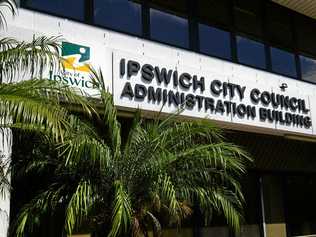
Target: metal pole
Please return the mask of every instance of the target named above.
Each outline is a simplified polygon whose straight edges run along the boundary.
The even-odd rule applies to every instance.
[[[259,178],[260,188],[260,196],[261,206],[262,222],[263,233],[263,237],[267,237],[266,228],[265,211],[264,201],[263,188],[263,181],[262,177]]]

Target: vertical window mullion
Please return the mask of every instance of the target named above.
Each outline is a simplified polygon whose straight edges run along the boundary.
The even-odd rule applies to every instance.
[[[235,2],[236,1],[232,0],[229,5],[230,16],[230,20],[231,38],[231,51],[232,61],[234,62],[238,62],[237,53],[237,47],[236,34],[236,30],[234,16],[234,8]]]
[[[267,26],[267,19],[266,14],[267,14],[266,2],[265,0],[261,0],[262,14],[262,25],[263,35],[262,33],[263,39],[264,44],[265,42],[265,46],[266,64],[266,69],[271,72],[272,71],[271,54],[269,43],[268,33]]]
[[[191,50],[195,51],[199,51],[198,29],[197,10],[197,1],[189,0],[187,0],[188,15],[189,39],[189,46]]]
[[[93,17],[94,9],[94,0],[85,0],[85,20],[84,18],[85,23],[93,25],[91,24],[95,23],[93,21],[94,15]]]
[[[294,46],[295,56],[295,61],[297,74],[297,78],[301,80],[302,80],[302,73],[300,60],[299,55],[297,31],[296,23],[295,18],[296,20],[296,13],[292,12],[291,15],[291,24],[293,35]]]
[[[151,38],[150,37],[150,12],[149,5],[147,0],[143,0],[142,3],[142,36],[147,39]]]

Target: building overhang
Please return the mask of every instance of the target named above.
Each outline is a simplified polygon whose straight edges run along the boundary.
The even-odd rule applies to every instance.
[[[271,0],[274,2],[281,5],[300,13],[309,17],[316,19],[316,1],[314,0]]]

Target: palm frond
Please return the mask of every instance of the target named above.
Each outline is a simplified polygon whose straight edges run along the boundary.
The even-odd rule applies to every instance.
[[[58,145],[58,151],[60,151],[60,156],[64,158],[64,166],[78,165],[82,161],[90,160],[99,170],[105,171],[109,166],[111,162],[111,151],[109,147],[103,141],[98,135],[95,131],[92,126],[87,123],[83,123],[80,119],[72,115],[70,116],[68,121],[70,126],[65,134],[65,140]]]
[[[81,108],[89,114],[93,114],[93,110],[85,98],[84,98],[68,87],[63,86],[55,82],[44,80],[29,80],[17,83],[0,84],[0,114],[2,118],[1,125],[3,127],[12,125],[16,127],[18,123],[22,127],[24,124],[29,130],[33,124],[35,129],[35,127],[39,128],[38,125],[49,130],[56,140],[62,140],[66,129],[68,125],[68,115],[69,111],[60,102],[77,103]]]
[[[119,181],[115,181],[115,194],[113,212],[112,221],[112,225],[109,235],[108,233],[108,237],[116,237],[127,232],[131,226],[132,222],[132,210],[131,201],[128,194],[125,190],[123,184]]]
[[[103,116],[103,122],[107,128],[108,130],[108,134],[111,139],[112,149],[114,153],[114,157],[117,159],[120,155],[121,139],[121,134],[120,136],[121,130],[120,125],[117,119],[117,111],[115,105],[114,107],[113,99],[112,95],[108,92],[108,90],[105,86],[104,82],[105,80],[102,73],[101,69],[98,71],[91,67],[90,69],[91,73],[91,77],[90,77],[94,85],[98,88],[99,88],[103,110],[102,112]]]
[[[75,228],[79,226],[82,222],[83,219],[87,218],[89,208],[91,204],[92,196],[92,191],[93,189],[90,182],[85,180],[81,180],[78,185],[69,202],[67,206],[66,211],[65,229],[67,233],[71,236],[74,229]]]
[[[158,219],[149,211],[146,212],[146,213],[148,217],[149,217],[152,222],[153,226],[153,237],[161,237],[162,235],[162,228],[160,223]]]
[[[17,13],[17,5],[15,0],[0,0],[0,25],[1,27],[5,27],[6,25],[6,15],[5,17],[6,10],[10,10],[9,11],[14,17]]]
[[[60,200],[60,194],[63,188],[62,186],[56,190],[50,186],[47,190],[41,193],[34,198],[27,204],[25,205],[19,213],[14,224],[13,232],[15,236],[20,237],[24,237],[27,231],[28,232],[32,233],[34,229],[38,224],[38,220],[41,219],[42,215],[56,208],[56,206]]]
[[[38,37],[34,37],[30,43],[24,41],[20,42],[10,38],[3,38],[0,42],[0,70],[1,74],[0,74],[2,81],[10,82],[18,76],[29,75],[32,77],[42,77],[42,74],[46,69],[51,70],[58,70],[62,68],[61,63],[63,59],[59,56],[60,44],[60,37],[51,37],[42,36]]]

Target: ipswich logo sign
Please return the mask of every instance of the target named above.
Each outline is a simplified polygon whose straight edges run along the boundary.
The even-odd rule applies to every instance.
[[[61,55],[64,59],[63,64],[64,70],[56,74],[52,71],[49,72],[49,79],[63,83],[83,90],[86,89],[93,89],[94,87],[91,82],[89,72],[90,74],[90,67],[89,69],[91,53],[90,47],[83,45],[76,44],[69,42],[62,42],[61,49]]]
[[[90,52],[90,48],[86,46],[71,43],[67,42],[62,42],[62,56],[65,60],[63,63],[64,67],[69,70],[72,70],[84,72],[89,72],[89,68]]]

